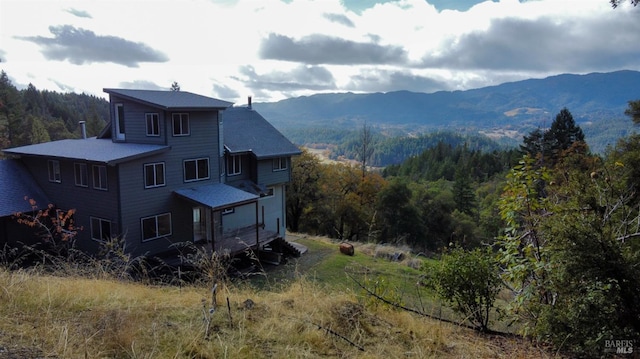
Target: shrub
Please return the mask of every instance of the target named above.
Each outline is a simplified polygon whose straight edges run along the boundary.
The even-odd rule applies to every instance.
[[[456,248],[443,255],[439,263],[426,267],[428,280],[427,285],[455,311],[461,314],[474,326],[483,331],[489,331],[490,313],[497,295],[502,287],[502,283],[499,276],[497,264],[489,248],[477,248],[471,251],[467,251],[460,248]]]

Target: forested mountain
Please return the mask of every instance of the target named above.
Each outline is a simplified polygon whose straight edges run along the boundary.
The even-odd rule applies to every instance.
[[[41,91],[31,84],[25,90],[18,90],[11,82],[3,70],[0,74],[0,148],[14,147],[24,145],[68,138],[76,138],[81,136],[79,121],[86,121],[88,136],[95,136],[104,126],[109,116],[108,102],[104,99],[92,95],[69,93],[59,93],[51,91]]]
[[[286,134],[302,128],[318,128],[351,129],[359,127],[365,122],[383,131],[406,134],[412,134],[446,130],[474,134],[483,133],[493,138],[520,141],[525,134],[538,127],[546,128],[551,124],[554,115],[563,108],[568,108],[585,132],[592,150],[600,152],[609,144],[614,144],[618,138],[633,131],[633,126],[623,114],[629,100],[640,97],[640,71],[618,71],[610,73],[594,73],[586,75],[565,74],[541,79],[532,79],[465,91],[443,91],[429,94],[404,91],[364,94],[345,93],[323,94],[288,99],[273,103],[254,103],[254,107]]]

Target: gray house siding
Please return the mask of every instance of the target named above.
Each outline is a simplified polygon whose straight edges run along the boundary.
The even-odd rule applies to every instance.
[[[269,185],[282,183],[289,182],[290,178],[290,158],[286,158],[287,164],[287,168],[282,170],[273,170],[273,159],[267,159],[258,161],[257,168],[257,183],[260,184]]]
[[[165,251],[171,243],[189,241],[193,239],[192,216],[192,204],[178,198],[172,192],[179,188],[195,187],[213,183],[218,183],[220,179],[218,175],[219,161],[218,154],[219,148],[215,141],[218,137],[217,117],[215,112],[197,112],[189,114],[190,128],[190,134],[186,136],[168,136],[168,142],[172,146],[172,150],[166,153],[132,161],[120,165],[120,178],[122,191],[120,195],[121,205],[122,231],[126,233],[128,246],[137,254],[153,254]],[[143,241],[141,223],[142,218],[163,214],[171,212],[171,236]],[[207,179],[185,182],[184,160],[209,159],[209,171]],[[145,188],[144,165],[154,163],[163,163],[165,172],[165,185],[160,187]]]
[[[92,250],[98,247],[98,243],[91,240],[91,216],[109,220],[117,224],[118,216],[117,200],[118,186],[117,168],[110,166],[106,166],[107,174],[107,190],[94,188],[91,173],[93,165],[104,166],[104,164],[91,162],[67,160],[59,160],[61,177],[60,182],[50,182],[48,176],[48,160],[44,158],[25,157],[23,161],[38,183],[48,195],[53,205],[63,210],[76,209],[74,219],[77,227],[82,227],[76,238],[76,245],[82,250]],[[83,163],[87,165],[88,175],[88,187],[75,186],[74,163]],[[47,204],[38,204],[39,208],[46,208]]]
[[[238,183],[247,180],[257,182],[256,172],[255,170],[256,166],[256,162],[255,157],[245,154],[237,156],[241,156],[241,173],[234,175],[230,175],[227,166],[226,168],[226,183],[233,185],[234,183]],[[227,154],[225,158],[225,167],[231,159],[231,155]]]
[[[275,232],[279,232],[283,237],[285,234],[286,222],[284,206],[285,201],[284,200],[284,185],[275,185],[269,187],[273,188],[273,195],[261,198],[259,201],[260,213],[260,222],[265,224],[265,229]]]
[[[123,104],[125,129],[126,135],[125,142],[151,144],[164,144],[167,130],[164,111],[145,105],[121,99],[116,96],[111,95],[111,116],[112,122],[115,121],[116,111],[116,104]],[[159,118],[160,127],[159,128],[159,136],[147,136],[146,117],[146,113],[157,113]],[[116,127],[113,125],[113,138],[116,138]]]

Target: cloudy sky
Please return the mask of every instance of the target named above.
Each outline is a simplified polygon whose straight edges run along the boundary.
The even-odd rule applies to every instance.
[[[623,69],[640,70],[640,9],[626,3],[614,10],[607,0],[397,0],[0,0],[0,67],[17,87],[22,88],[31,83],[39,89],[104,95],[102,89],[107,87],[157,89],[169,89],[174,80],[184,90],[243,104],[248,96],[262,102],[323,92],[383,92],[399,90],[426,92],[469,89],[529,78],[540,78],[561,73],[607,72]]]

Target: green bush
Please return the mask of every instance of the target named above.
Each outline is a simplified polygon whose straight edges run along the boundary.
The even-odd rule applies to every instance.
[[[455,311],[459,313],[474,326],[483,331],[489,331],[490,314],[497,295],[503,286],[498,271],[498,267],[493,254],[490,249],[485,247],[467,251],[460,248],[456,248],[443,255],[439,263],[426,267],[428,280],[427,285],[433,289],[437,295],[449,305]]]

